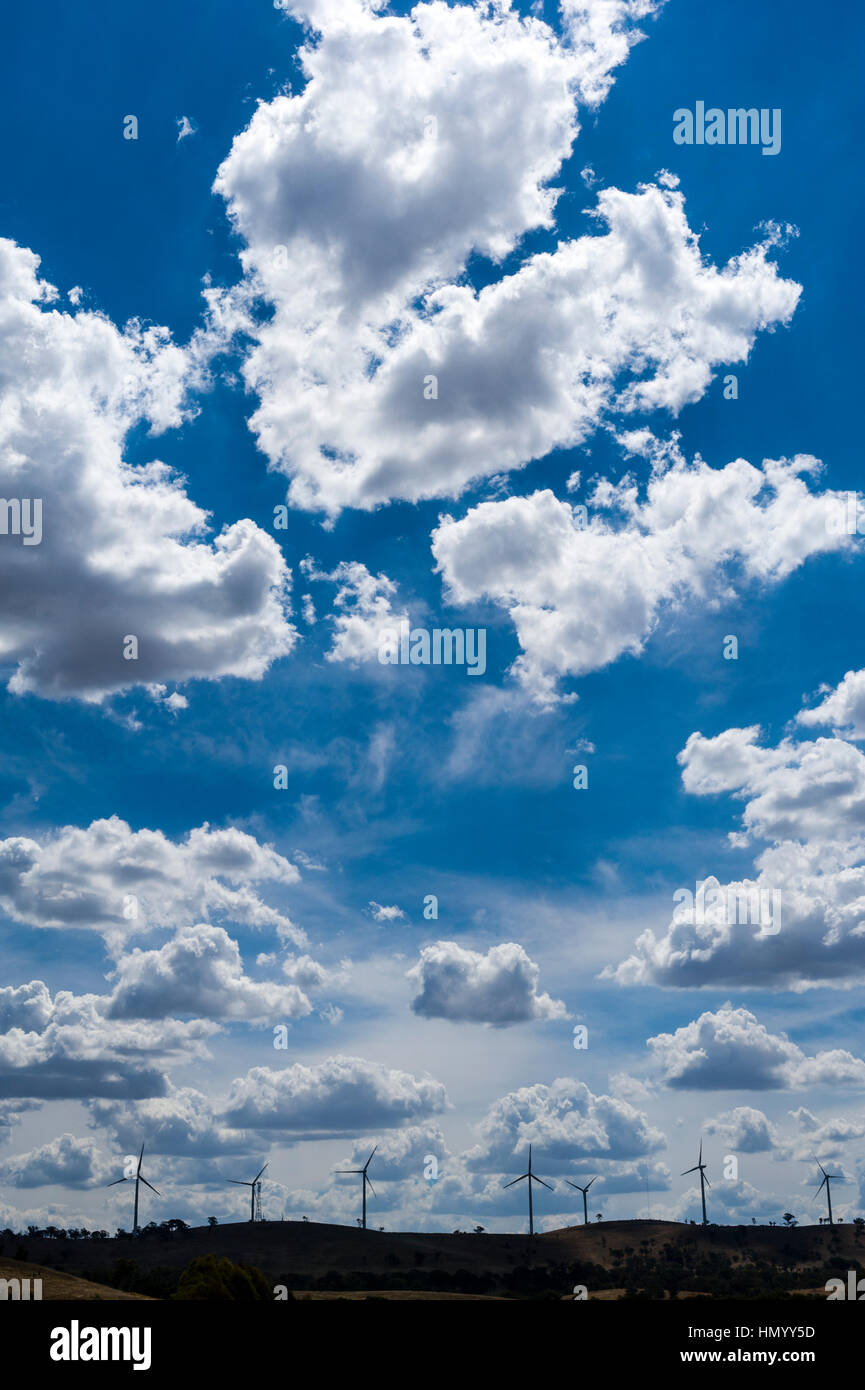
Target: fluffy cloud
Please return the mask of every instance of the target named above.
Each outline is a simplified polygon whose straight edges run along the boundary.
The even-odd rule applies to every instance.
[[[88,1188],[108,1180],[109,1171],[95,1142],[86,1138],[79,1138],[67,1133],[57,1137],[48,1143],[8,1161],[3,1167],[3,1182],[18,1188],[28,1188],[56,1184],[75,1189]]]
[[[43,981],[35,980],[16,987],[10,986],[0,988],[0,1032],[7,1032],[14,1028],[25,1032],[38,1031],[44,1028],[51,1016],[52,1006],[50,993]]]
[[[371,899],[367,910],[377,924],[407,920],[407,913],[397,905],[382,905]]]
[[[447,1019],[452,1022],[469,1022],[504,1027],[534,1019],[566,1019],[567,1013],[563,1003],[537,991],[540,970],[519,943],[507,942],[492,946],[485,955],[463,948],[454,942],[440,941],[422,949],[418,963],[406,975],[419,990],[411,1003],[412,1012],[423,1017]]]
[[[736,580],[776,584],[813,555],[849,546],[855,538],[831,533],[825,524],[838,500],[835,492],[812,493],[804,478],[821,467],[813,458],[800,456],[790,461],[765,461],[761,471],[741,458],[715,470],[699,458],[689,465],[681,458],[649,480],[644,501],[630,476],[617,485],[601,480],[591,498],[591,518],[547,490],[475,506],[460,520],[444,517],[433,534],[432,549],[452,600],[461,606],[489,598],[509,613],[522,649],[513,672],[539,701],[554,700],[559,679],[598,670],[626,653],[639,654],[667,608],[689,600],[731,598]],[[604,509],[614,513],[609,521],[599,514]]]
[[[723,1219],[726,1223],[743,1225],[753,1216],[761,1226],[774,1213],[780,1213],[785,1209],[786,1199],[773,1192],[767,1192],[765,1188],[759,1189],[744,1181],[716,1181],[712,1183],[711,1192],[707,1200],[710,1208],[710,1219],[718,1215],[717,1206],[723,1209]],[[679,1201],[671,1214],[673,1220],[699,1222],[702,1216],[700,1186],[697,1182]]]
[[[746,798],[742,821],[745,834],[736,838],[741,845],[755,839],[780,843],[791,840],[838,843],[861,836],[865,825],[865,754],[841,738],[819,738],[812,742],[781,741],[775,748],[759,748],[760,728],[729,729],[715,740],[694,732],[679,757],[685,790],[702,796],[725,790]]]
[[[865,670],[847,672],[837,688],[822,687],[821,692],[825,697],[818,706],[798,712],[797,722],[804,727],[831,727],[838,736],[860,740],[865,739]]]
[[[800,989],[819,983],[850,987],[865,978],[865,753],[841,737],[821,737],[809,742],[784,737],[776,746],[761,747],[759,727],[727,729],[715,737],[692,733],[679,757],[685,790],[703,796],[731,793],[745,802],[741,830],[730,837],[741,848],[755,841],[771,842],[755,859],[754,889],[776,895],[780,910],[774,931],[759,930],[738,913],[707,913],[701,922],[693,912],[678,913],[662,936],[649,929],[641,934],[630,957],[605,972],[624,984],[786,986]],[[837,690],[825,699],[821,717],[833,722],[835,713],[850,714],[849,696],[853,686],[849,673]]]
[[[348,1169],[361,1167],[369,1157],[371,1150],[375,1145],[375,1156],[369,1172],[376,1184],[423,1178],[427,1157],[431,1155],[435,1157],[439,1165],[443,1165],[448,1152],[442,1131],[436,1126],[411,1126],[376,1138],[356,1139],[347,1156],[334,1165],[334,1169]]]
[[[0,841],[0,907],[11,919],[35,927],[90,929],[103,933],[111,944],[119,946],[128,935],[148,928],[192,925],[202,917],[217,914],[245,925],[275,930],[283,938],[303,945],[305,937],[286,916],[265,904],[254,889],[262,880],[291,885],[300,878],[294,865],[250,835],[233,828],[213,830],[206,824],[189,832],[183,841],[173,842],[160,831],[134,831],[116,816],[81,828],[67,826],[39,840],[16,836]]]
[[[479,1127],[480,1143],[466,1154],[466,1164],[475,1169],[494,1165],[505,1171],[517,1157],[526,1157],[529,1143],[534,1145],[547,1165],[570,1164],[577,1159],[629,1160],[650,1154],[665,1146],[664,1136],[649,1124],[646,1115],[627,1102],[610,1096],[593,1094],[585,1084],[572,1078],[558,1078],[549,1085],[539,1084],[514,1091],[496,1101]]]
[[[161,1018],[168,1014],[253,1022],[270,1022],[301,1018],[312,1012],[312,1005],[297,984],[283,985],[254,981],[245,975],[238,945],[221,927],[198,925],[181,928],[173,939],[157,950],[135,950],[120,960],[114,973],[117,981],[106,1010],[108,1019]]]
[[[821,1120],[805,1107],[801,1106],[789,1112],[803,1138],[794,1148],[793,1157],[804,1162],[812,1162],[815,1153],[824,1160],[829,1158],[838,1159],[845,1144],[865,1138],[865,1115],[858,1118],[838,1117]]]
[[[332,662],[362,663],[377,658],[384,630],[397,628],[400,621],[409,619],[406,611],[393,609],[392,600],[396,592],[396,585],[384,574],[372,575],[361,562],[342,562],[330,573],[319,571],[310,559],[301,562],[301,569],[309,579],[334,583],[338,586],[334,599],[334,612],[331,618],[334,629],[334,640],[326,659]]]
[[[212,1100],[202,1092],[190,1087],[174,1087],[169,1085],[162,1095],[135,1101],[116,1099],[93,1100],[89,1107],[94,1125],[107,1130],[116,1149],[123,1154],[137,1152],[142,1142],[146,1143],[147,1151],[177,1158],[211,1159],[226,1156],[246,1156],[258,1141],[250,1132],[227,1126],[216,1116]]]
[[[825,1051],[809,1057],[784,1034],[772,1034],[747,1010],[727,1004],[715,1013],[707,1012],[671,1034],[660,1034],[646,1040],[667,1085],[674,1089],[713,1090],[734,1090],[803,1089],[821,1086],[851,1086],[865,1088],[865,1062],[843,1050]]]
[[[407,1073],[356,1057],[334,1056],[310,1067],[297,1063],[279,1071],[264,1067],[254,1068],[233,1083],[223,1114],[225,1124],[267,1131],[277,1131],[290,1138],[338,1137],[373,1128],[395,1128],[446,1109],[445,1086],[431,1078],[419,1079]]]
[[[208,1055],[204,1042],[217,1028],[214,1024],[199,1020],[183,1022],[171,1018],[131,1023],[106,1019],[106,999],[93,995],[76,996],[61,990],[50,1003],[50,1015],[41,1027],[25,1029],[14,1025],[0,1035],[0,1097],[49,1099],[107,1097],[132,1099],[165,1094],[167,1086],[163,1068],[170,1064],[187,1064]],[[33,983],[42,990],[41,982]]]
[[[0,640],[12,692],[96,701],[128,687],[227,675],[257,679],[294,644],[294,631],[286,621],[288,573],[276,542],[248,520],[240,520],[209,541],[207,515],[187,496],[181,480],[158,460],[134,468],[123,460],[123,444],[131,427],[145,420],[158,432],[182,423],[184,390],[195,380],[194,356],[173,345],[166,330],[130,324],[122,333],[101,314],[83,311],[71,314],[49,307],[57,293],[38,277],[38,257],[10,241],[0,239],[0,446],[3,497],[40,500],[42,511],[42,543],[25,546],[22,537],[3,536],[5,583]],[[123,657],[126,635],[138,638],[138,660]]]
[[[308,955],[303,955],[296,957],[290,957],[282,963],[282,972],[291,982],[303,990],[314,990],[326,987],[344,985],[349,979],[353,965],[351,959],[343,958],[336,969],[329,969]]]
[[[578,133],[577,105],[601,102],[637,34],[633,23],[656,12],[653,0],[564,0],[561,31],[502,6],[419,4],[409,16],[377,16],[367,4],[290,3],[284,6],[319,33],[301,52],[304,90],[262,103],[222,164],[215,185],[243,242],[244,281],[238,291],[210,294],[217,334],[242,324],[254,342],[243,372],[260,403],[250,423],[271,464],[290,475],[292,503],[334,515],[347,506],[370,508],[388,500],[457,495],[471,482],[584,440],[610,410],[676,410],[703,395],[718,364],[746,361],[757,332],[790,320],[800,292],[768,259],[776,233],[719,269],[704,259],[670,175],[631,194],[613,188],[601,192],[596,213],[607,232],[561,242],[478,292],[458,280],[473,252],[500,263],[530,228],[552,228],[558,191],[551,186]],[[263,322],[253,307],[260,296],[273,310]]]
[[[245,243],[244,266],[257,268],[285,301],[294,279],[294,298],[325,305],[332,299],[350,304],[394,295],[405,299],[414,287],[458,274],[472,249],[500,260],[527,229],[551,225],[557,193],[547,187],[570,152],[577,131],[576,98],[597,103],[609,88],[608,72],[624,60],[636,33],[628,24],[658,8],[648,0],[566,5],[568,44],[539,19],[521,17],[508,5],[421,3],[407,16],[377,16],[360,1],[284,0],[283,8],[319,33],[299,54],[306,82],[302,93],[262,103],[219,170],[216,184]],[[284,265],[272,252],[281,245],[289,252]],[[295,279],[298,267],[316,273]]]
[[[726,1146],[741,1153],[756,1153],[767,1152],[776,1147],[778,1140],[773,1127],[761,1111],[749,1106],[739,1106],[705,1123],[704,1128],[706,1133],[719,1136]]]
[[[513,273],[476,292],[469,284],[451,284],[429,291],[421,308],[404,308],[395,335],[392,316],[351,336],[341,317],[329,335],[321,322],[314,331],[291,321],[300,311],[294,291],[290,304],[258,331],[259,344],[246,363],[246,379],[262,402],[251,423],[272,464],[291,475],[290,499],[295,505],[335,513],[345,507],[370,508],[390,500],[457,496],[471,483],[582,442],[614,411],[678,410],[703,396],[719,364],[746,361],[757,331],[791,319],[800,287],[780,278],[769,256],[770,243],[760,244],[719,270],[705,262],[677,191],[647,185],[632,195],[613,188],[600,193],[597,216],[607,225],[606,234],[584,236],[529,258]]]

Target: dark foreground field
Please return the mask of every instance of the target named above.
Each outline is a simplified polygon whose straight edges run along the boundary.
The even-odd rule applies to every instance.
[[[715,1226],[704,1229],[686,1224],[650,1221],[623,1221],[565,1228],[539,1235],[392,1233],[308,1222],[242,1223],[109,1240],[77,1240],[21,1237],[13,1248],[0,1249],[0,1259],[18,1257],[121,1289],[161,1298],[173,1297],[180,1274],[198,1257],[212,1255],[261,1270],[270,1288],[281,1285],[295,1293],[407,1296],[434,1293],[460,1296],[536,1298],[573,1297],[574,1285],[585,1285],[590,1298],[732,1297],[743,1298],[825,1297],[825,1281],[860,1269],[865,1259],[865,1236],[851,1225],[797,1227]]]

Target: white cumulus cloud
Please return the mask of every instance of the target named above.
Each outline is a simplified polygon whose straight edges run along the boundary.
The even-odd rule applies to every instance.
[[[4,600],[0,626],[0,648],[10,690],[55,699],[74,697],[95,703],[129,687],[228,675],[259,680],[275,659],[291,651],[296,633],[287,621],[289,574],[276,542],[248,519],[235,522],[208,540],[208,515],[187,496],[183,481],[158,459],[134,467],[123,459],[125,436],[141,420],[159,432],[182,424],[186,389],[197,380],[194,354],[174,345],[165,329],[130,323],[122,333],[102,314],[80,310],[72,315],[51,306],[57,292],[38,277],[38,256],[8,240],[0,239],[0,490],[5,499],[26,499],[41,506],[41,541],[33,545],[14,535],[3,536]]]
[[[663,935],[648,928],[639,935],[630,957],[603,972],[624,984],[645,983],[685,986],[791,987],[798,990],[819,984],[850,988],[865,980],[865,752],[840,736],[802,740],[787,736],[774,745],[763,746],[759,727],[730,728],[713,737],[693,732],[679,756],[685,790],[700,796],[731,794],[744,803],[740,831],[730,833],[735,846],[766,843],[755,859],[755,877],[746,885],[724,885],[720,896],[744,886],[771,904],[772,931],[754,924],[751,913],[706,912],[700,922],[693,911],[675,914]],[[819,722],[851,722],[849,673],[837,690],[827,696]]]
[[[674,1089],[741,1091],[746,1090],[795,1090],[823,1086],[850,1086],[865,1089],[865,1062],[844,1050],[824,1051],[810,1057],[784,1034],[773,1034],[748,1010],[727,1004],[715,1012],[707,1012],[672,1033],[662,1033],[648,1039],[647,1043],[667,1085]]]
[[[837,493],[811,491],[805,479],[820,472],[820,465],[808,455],[791,460],[765,461],[761,470],[741,458],[715,470],[699,458],[689,464],[681,458],[649,480],[644,499],[630,476],[615,484],[601,479],[592,494],[589,518],[548,490],[477,505],[458,521],[445,515],[432,535],[433,552],[452,601],[462,605],[490,599],[507,611],[515,626],[521,649],[513,674],[542,702],[555,700],[560,679],[601,669],[627,652],[637,656],[669,607],[732,595],[743,583],[779,583],[811,556],[847,547],[854,538],[831,534],[824,523],[837,503]]]
[[[238,945],[223,928],[205,924],[182,927],[172,940],[155,950],[134,950],[118,962],[114,975],[116,982],[108,1007],[107,1016],[115,1019],[160,1018],[168,1014],[253,1022],[281,1022],[304,1017],[312,1012],[312,1004],[299,986],[255,981],[245,974]]]
[[[526,1021],[563,1019],[568,1016],[564,1004],[545,993],[538,994],[539,967],[518,943],[506,942],[490,947],[485,955],[465,948],[454,942],[440,941],[422,949],[418,963],[406,975],[418,991],[411,1003],[412,1011],[419,1016],[505,1027]]]
[[[374,1127],[395,1128],[443,1111],[448,1103],[443,1084],[431,1078],[417,1078],[408,1073],[357,1057],[335,1056],[309,1067],[299,1062],[279,1070],[258,1066],[234,1081],[221,1118],[229,1125],[280,1133],[293,1139],[347,1136]]]
[[[190,831],[182,841],[174,842],[158,830],[135,830],[116,816],[83,828],[67,826],[45,834],[41,840],[18,836],[0,841],[0,908],[15,921],[35,927],[88,929],[101,932],[112,946],[120,945],[127,936],[150,928],[192,925],[204,916],[217,915],[248,926],[268,928],[301,946],[306,941],[303,933],[282,913],[266,904],[257,893],[257,885],[266,881],[288,885],[298,882],[299,872],[288,860],[250,835],[235,828],[213,829],[207,824]]]

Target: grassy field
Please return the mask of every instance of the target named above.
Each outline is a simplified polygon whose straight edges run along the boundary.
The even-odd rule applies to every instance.
[[[65,1272],[59,1272],[55,1269],[33,1263],[0,1258],[0,1279],[30,1279],[31,1301],[33,1297],[33,1280],[42,1280],[41,1301],[153,1301],[143,1295],[121,1292],[108,1286],[95,1283]]]

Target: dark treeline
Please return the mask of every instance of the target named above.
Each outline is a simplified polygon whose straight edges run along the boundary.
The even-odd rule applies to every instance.
[[[850,1261],[835,1255],[822,1264],[795,1268],[796,1253],[790,1249],[783,1264],[711,1251],[698,1252],[667,1244],[658,1254],[614,1250],[610,1269],[588,1262],[553,1263],[534,1266],[519,1265],[508,1271],[426,1268],[408,1261],[401,1267],[394,1256],[390,1270],[377,1272],[330,1270],[319,1277],[288,1271],[272,1281],[254,1267],[207,1255],[193,1261],[185,1271],[160,1266],[145,1270],[132,1259],[119,1259],[110,1270],[83,1271],[85,1276],[115,1288],[160,1299],[249,1300],[272,1301],[277,1284],[291,1291],[362,1292],[373,1286],[377,1291],[412,1291],[504,1296],[521,1299],[561,1299],[581,1285],[592,1293],[623,1288],[625,1298],[657,1300],[686,1294],[716,1299],[782,1299],[806,1292],[825,1300],[823,1287],[828,1276],[847,1273]],[[865,1267],[856,1265],[857,1278],[865,1276]]]

